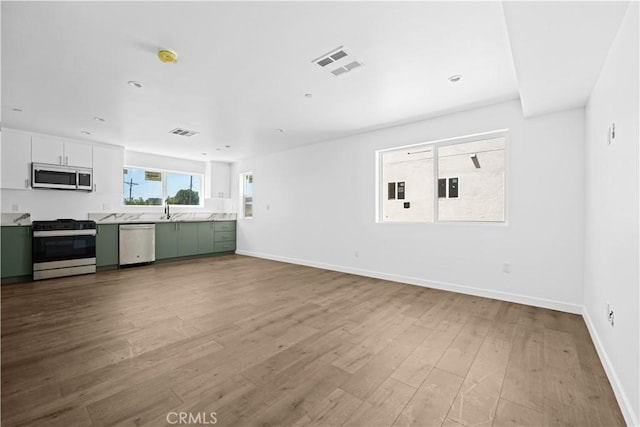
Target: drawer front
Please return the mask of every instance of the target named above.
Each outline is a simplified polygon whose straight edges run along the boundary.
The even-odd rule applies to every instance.
[[[215,222],[214,223],[214,227],[216,232],[221,231],[235,231],[236,227],[236,222],[234,221],[217,221]]]
[[[215,252],[221,252],[234,251],[236,248],[236,242],[234,241],[220,242],[216,241],[214,245],[215,245]]]
[[[214,240],[217,242],[231,241],[235,241],[235,231],[223,231],[221,232],[216,230],[214,236]]]

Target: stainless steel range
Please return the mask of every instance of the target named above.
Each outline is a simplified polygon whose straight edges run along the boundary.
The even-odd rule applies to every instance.
[[[65,219],[60,219],[53,221],[36,221],[32,222],[33,234],[32,245],[33,267],[33,279],[37,280],[58,277],[92,273],[96,273],[96,225],[94,221]]]

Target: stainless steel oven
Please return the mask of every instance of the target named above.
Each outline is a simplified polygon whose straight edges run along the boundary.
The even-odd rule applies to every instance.
[[[96,225],[94,221],[79,221],[68,219],[61,219],[53,221],[36,221],[32,222],[33,232],[32,244],[33,274],[34,280],[82,274],[95,273],[96,269]]]

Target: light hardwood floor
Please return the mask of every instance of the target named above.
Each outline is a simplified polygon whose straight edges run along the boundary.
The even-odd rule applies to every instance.
[[[171,425],[181,411],[211,423],[215,412],[216,425],[269,426],[309,425],[382,426],[540,425],[614,426],[625,423],[581,317],[550,310],[236,255],[104,272],[92,275],[2,286],[2,425]]]

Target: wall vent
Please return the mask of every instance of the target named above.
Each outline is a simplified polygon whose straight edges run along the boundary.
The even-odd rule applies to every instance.
[[[199,132],[189,130],[180,128],[176,128],[172,130],[169,133],[176,135],[182,136],[189,137],[199,134]]]
[[[361,62],[348,53],[346,49],[342,46],[341,46],[315,59],[311,62],[318,65],[319,67],[327,70],[336,77],[343,75],[363,65]]]

